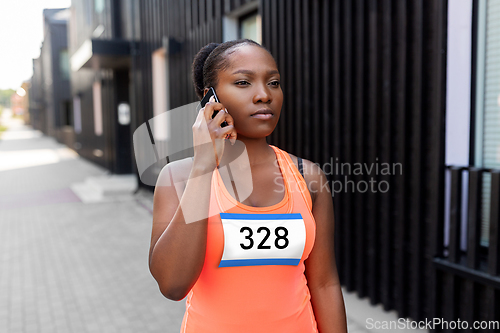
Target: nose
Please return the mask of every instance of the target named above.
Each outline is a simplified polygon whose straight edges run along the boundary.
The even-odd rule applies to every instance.
[[[254,92],[253,102],[256,103],[260,102],[265,103],[270,103],[272,99],[272,94],[271,96],[270,88],[265,84],[261,84],[257,85],[255,93]]]

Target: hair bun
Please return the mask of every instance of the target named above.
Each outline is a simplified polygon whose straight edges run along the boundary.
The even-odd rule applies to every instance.
[[[203,68],[206,60],[210,54],[216,47],[221,44],[215,43],[209,43],[202,48],[196,55],[193,61],[192,68],[192,78],[195,86],[196,94],[199,96],[203,96],[204,85],[203,82]]]

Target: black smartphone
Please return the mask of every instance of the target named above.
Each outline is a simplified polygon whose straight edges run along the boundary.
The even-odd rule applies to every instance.
[[[205,103],[209,102],[210,97],[214,96],[215,101],[219,104],[219,100],[215,92],[214,88],[210,87],[209,90],[202,99],[200,103],[201,108],[202,108],[207,104]],[[215,110],[213,114],[212,115],[212,119],[214,118],[219,111],[220,110]],[[224,127],[228,125],[226,121],[225,121],[221,123],[221,127]]]

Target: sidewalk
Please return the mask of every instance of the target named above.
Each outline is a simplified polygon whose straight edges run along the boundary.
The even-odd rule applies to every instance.
[[[152,193],[142,190],[130,195],[102,201],[85,202],[71,189],[89,178],[109,174],[106,170],[80,157],[73,151],[25,125],[19,120],[11,118],[5,109],[0,123],[10,128],[0,136],[0,332],[24,332],[71,333],[99,332],[108,333],[179,332],[186,301],[174,302],[163,297],[149,271],[147,263],[151,228]],[[367,330],[365,320],[370,317],[379,320],[398,320],[394,312],[386,313],[379,307],[372,307],[367,300],[359,300],[357,295],[344,292],[350,332],[387,332],[387,330]]]

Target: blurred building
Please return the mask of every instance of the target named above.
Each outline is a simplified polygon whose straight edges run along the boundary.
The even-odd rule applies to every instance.
[[[22,108],[23,110],[22,117],[25,123],[28,124],[30,123],[29,112],[30,105],[29,102],[30,98],[29,95],[29,91],[31,84],[30,80],[26,81],[24,81],[21,86],[21,94],[25,94],[22,97]]]
[[[388,310],[395,309],[400,317],[418,320],[441,318],[445,320],[500,320],[500,203],[498,82],[500,7],[495,0],[418,1],[357,1],[211,0],[191,1],[73,0],[68,33],[71,74],[72,121],[67,121],[74,133],[74,148],[84,157],[104,166],[114,173],[135,173],[139,176],[146,169],[134,161],[134,156],[154,167],[148,170],[154,177],[168,160],[162,149],[168,146],[169,137],[190,134],[193,113],[181,119],[165,117],[161,124],[149,121],[171,109],[197,101],[190,77],[192,60],[197,51],[208,43],[247,37],[262,43],[275,57],[281,74],[284,102],[281,120],[268,142],[297,155],[330,167],[326,174],[334,188],[336,261],[342,285]],[[38,110],[49,109],[48,102],[37,100],[42,94],[36,85],[47,83],[44,72],[35,71],[32,81],[31,104],[33,123],[56,123],[56,117]],[[357,164],[379,168],[382,163],[401,168],[385,172],[364,170],[356,174],[337,169],[340,163]],[[133,151],[132,136],[139,129],[146,131],[144,144]],[[33,63],[35,68],[43,67],[43,55]],[[372,180],[379,186],[376,190],[366,190]],[[347,191],[349,182],[359,187]]]
[[[133,165],[131,141],[132,135],[130,121],[130,61],[132,46],[132,38],[130,31],[132,24],[131,1],[119,1],[99,0],[93,1],[73,0],[71,10],[71,19],[69,29],[69,42],[74,119],[75,147],[80,155],[105,167],[115,174],[129,174],[133,172]],[[122,112],[119,118],[119,108]]]
[[[22,117],[25,123],[29,123],[29,92],[30,82],[25,80],[17,91],[13,94],[11,96],[10,106],[14,115]]]
[[[69,66],[67,42],[67,24],[70,14],[69,9],[46,9],[43,11],[44,23],[44,40],[42,44],[39,58],[34,60],[33,65],[32,92],[32,106],[30,112],[33,119],[33,126],[46,134],[57,138],[59,141],[68,143],[65,133],[67,126],[72,126],[71,100],[69,76]]]
[[[37,57],[39,58],[33,59],[33,75],[30,80],[31,84],[29,88],[28,94],[29,98],[29,105],[30,123],[32,127],[41,131],[46,129],[45,102],[44,90],[43,83],[43,77],[41,57]]]

